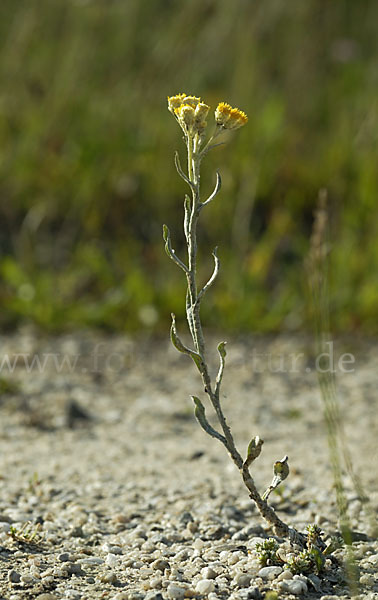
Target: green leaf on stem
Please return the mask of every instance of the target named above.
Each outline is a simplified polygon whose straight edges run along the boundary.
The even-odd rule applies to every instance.
[[[190,356],[196,365],[200,372],[201,372],[202,361],[201,357],[198,353],[193,350],[189,348],[182,342],[177,333],[175,318],[174,313],[171,313],[172,323],[170,333],[171,340],[173,345],[179,352],[184,353]]]
[[[190,272],[189,271],[188,267],[178,258],[171,244],[171,240],[169,228],[164,224],[163,227],[163,237],[165,244],[165,250],[170,259],[186,273]]]
[[[226,342],[224,341],[218,344],[217,348],[220,358],[220,364],[218,373],[216,379],[215,394],[219,397],[219,393],[224,371],[226,354],[227,354],[225,346],[226,346]]]
[[[205,408],[200,399],[195,396],[191,396],[192,399],[195,405],[195,416],[201,427],[211,436],[220,440],[225,444],[226,440],[223,435],[222,435],[211,426],[207,420],[205,412]]]

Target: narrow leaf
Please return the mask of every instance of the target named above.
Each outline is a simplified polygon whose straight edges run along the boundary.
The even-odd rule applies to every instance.
[[[185,195],[184,206],[184,231],[186,239],[187,241],[189,238],[190,216],[191,214],[191,203],[190,199],[188,195]]]
[[[217,348],[219,355],[220,359],[220,363],[219,370],[217,375],[216,380],[215,392],[216,396],[219,396],[219,393],[224,371],[225,364],[226,350],[225,345],[226,347],[226,341],[225,343],[224,341],[219,343]]]
[[[200,291],[198,294],[197,302],[200,302],[202,298],[204,295],[214,282],[219,273],[220,261],[218,257],[217,252],[218,248],[216,246],[214,250],[212,253],[212,255],[214,259],[214,269],[212,274],[209,280],[208,281]]]
[[[189,348],[182,342],[177,333],[175,318],[175,316],[172,312],[171,316],[172,318],[172,323],[170,333],[171,340],[173,345],[179,352],[184,353],[190,356],[196,365],[199,371],[201,372],[202,361],[201,357],[198,353],[193,350]]]
[[[187,176],[182,169],[178,152],[176,151],[174,155],[174,160],[177,172],[188,185],[193,189],[195,189],[194,185]]]
[[[195,396],[191,396],[192,399],[195,405],[195,416],[201,427],[211,436],[218,439],[225,444],[226,440],[223,435],[222,435],[211,426],[207,420],[205,412],[205,408],[200,399]]]
[[[163,237],[165,244],[165,250],[170,259],[186,273],[190,272],[189,271],[188,267],[178,258],[171,244],[171,240],[169,228],[164,224],[163,227]]]
[[[227,354],[226,350],[226,346],[225,348],[227,342],[224,341],[219,343],[217,349],[219,353],[221,358],[224,360]]]
[[[206,201],[201,204],[201,208],[206,205],[210,203],[215,197],[219,192],[221,188],[221,177],[218,171],[216,173],[216,182],[215,187],[212,193],[207,199]]]

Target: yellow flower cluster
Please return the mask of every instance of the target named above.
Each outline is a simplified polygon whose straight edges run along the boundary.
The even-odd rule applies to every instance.
[[[248,118],[246,114],[242,111],[237,108],[233,108],[227,103],[223,102],[219,103],[215,112],[215,119],[217,125],[226,129],[232,130],[240,128],[248,122]]]
[[[184,93],[182,93],[168,98],[168,109],[177,119],[181,127],[186,134],[203,134],[207,124],[206,120],[210,107],[202,102],[200,98],[193,96],[189,96]],[[225,102],[220,102],[215,111],[215,117],[216,125],[220,128],[230,130],[234,130],[240,128],[248,122],[248,118],[246,114],[237,108],[233,108]]]
[[[207,126],[206,119],[210,107],[201,101],[201,99],[194,96],[188,96],[185,94],[179,94],[168,98],[168,108],[177,119],[185,133],[196,134],[202,134]]]

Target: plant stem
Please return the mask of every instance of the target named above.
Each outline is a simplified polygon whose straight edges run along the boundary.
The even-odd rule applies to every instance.
[[[191,212],[189,221],[188,236],[188,264],[189,270],[187,274],[188,288],[188,294],[190,302],[187,306],[187,318],[191,331],[196,350],[201,357],[203,363],[205,364],[205,346],[204,339],[200,317],[200,303],[198,299],[196,276],[197,260],[197,225],[200,209],[200,158],[197,152],[193,151],[193,139],[188,135],[188,176],[193,185],[192,190],[192,195]]]
[[[187,138],[188,160],[188,178],[192,185],[192,197],[187,239],[188,251],[188,263],[187,282],[188,286],[186,308],[187,319],[195,348],[201,359],[199,367],[205,391],[208,396],[216,414],[224,435],[223,442],[233,461],[242,475],[243,481],[249,492],[250,497],[256,505],[261,515],[273,528],[276,534],[281,537],[288,537],[293,541],[303,546],[306,542],[306,536],[290,528],[277,516],[275,512],[261,496],[258,491],[249,470],[249,465],[244,462],[241,455],[237,449],[230,429],[227,423],[220,404],[220,381],[213,392],[210,375],[205,356],[205,345],[200,315],[200,301],[197,291],[196,273],[197,261],[197,227],[198,219],[202,205],[200,199],[200,165],[203,154],[198,152],[197,143],[195,145],[192,137],[188,134]]]

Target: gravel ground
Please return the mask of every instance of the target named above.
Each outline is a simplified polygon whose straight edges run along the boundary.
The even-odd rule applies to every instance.
[[[0,385],[0,600],[56,599],[85,600],[234,599],[350,598],[345,574],[343,549],[337,550],[333,562],[328,558],[324,574],[297,574],[277,566],[261,567],[255,545],[273,534],[261,520],[223,446],[206,435],[195,421],[189,396],[194,393],[204,399],[198,376],[188,358],[173,350],[167,341],[134,341],[123,337],[103,338],[87,334],[46,339],[25,331],[2,338]],[[268,500],[284,521],[302,531],[311,522],[320,525],[326,541],[339,530],[323,410],[309,345],[303,338],[281,337],[236,340],[229,344],[223,391],[223,407],[242,455],[251,437],[257,434],[265,440],[263,452],[251,469],[258,487],[263,492],[271,481],[273,462],[288,454],[291,472],[280,493],[273,493]],[[360,598],[378,599],[378,547],[367,505],[375,515],[378,507],[377,460],[377,385],[378,345],[354,340],[337,344],[337,355],[352,351],[356,361],[347,373],[338,372],[340,403],[355,470],[362,478],[370,504],[361,503],[347,473],[343,478],[354,535],[354,556],[359,568]],[[279,539],[282,556],[297,551]]]

